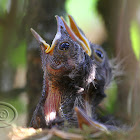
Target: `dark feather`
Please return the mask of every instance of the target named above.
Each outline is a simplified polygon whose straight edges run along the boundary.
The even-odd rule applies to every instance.
[[[106,96],[104,92],[105,89],[110,82],[112,75],[111,68],[109,64],[108,58],[103,48],[97,45],[91,43],[86,39],[88,41],[90,50],[88,50],[92,52],[90,56],[86,51],[80,42],[76,40],[78,36],[74,37],[69,31],[69,30],[65,24],[64,20],[62,21],[60,17],[57,17],[58,27],[57,36],[54,40],[55,45],[53,50],[45,52],[45,45],[40,42],[41,46],[41,51],[42,65],[44,73],[44,77],[43,88],[42,96],[39,102],[33,115],[32,121],[30,126],[37,128],[47,128],[56,124],[60,126],[64,126],[64,121],[68,122],[69,126],[77,126],[77,118],[74,109],[75,106],[77,106],[85,111],[91,118],[96,119],[96,115],[95,111],[97,106]],[[54,107],[53,109],[56,109],[56,119],[51,120],[46,123],[46,115],[44,111],[47,99],[52,98],[51,95],[54,90],[56,95],[61,95],[61,101],[58,108]],[[79,27],[78,26],[78,30],[84,38],[85,36]],[[84,41],[82,38],[81,40],[83,43]],[[49,109],[52,107],[46,107]],[[70,29],[71,32],[75,32],[73,31]],[[66,42],[68,44],[63,44]],[[84,44],[86,45],[86,41]]]

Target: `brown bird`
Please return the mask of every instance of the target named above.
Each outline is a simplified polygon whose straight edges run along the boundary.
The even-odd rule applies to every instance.
[[[33,114],[30,126],[36,128],[50,128],[54,126],[63,126],[65,121],[67,122],[68,126],[78,126],[78,122],[77,118],[76,111],[79,119],[79,112],[85,112],[86,116],[85,118],[90,118],[94,124],[102,128],[104,127],[102,123],[97,121],[97,117],[95,111],[96,107],[102,100],[106,96],[104,92],[105,88],[109,83],[112,77],[111,68],[109,64],[108,58],[104,50],[98,45],[93,44],[87,39],[82,31],[77,25],[73,18],[69,14],[70,28],[62,17],[56,16],[57,22],[57,32],[51,46],[44,41],[41,36],[32,29],[30,30],[39,43],[41,49],[42,67],[44,72],[43,85],[42,95],[40,100]],[[81,125],[79,122],[79,126]]]

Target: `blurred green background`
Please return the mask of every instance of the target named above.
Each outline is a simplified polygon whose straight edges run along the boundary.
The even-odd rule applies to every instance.
[[[123,118],[123,119],[136,121],[140,115],[139,111],[140,99],[139,91],[140,93],[140,1],[136,0],[132,2],[129,0],[120,0],[116,1],[106,0],[58,0],[43,0],[39,1],[35,0],[0,0],[0,101],[4,101],[10,103],[17,109],[19,115],[16,125],[26,126],[26,121],[28,122],[30,118],[29,117],[34,109],[34,107],[30,109],[31,103],[31,99],[37,97],[37,100],[33,104],[33,106],[37,103],[41,94],[40,92],[42,88],[42,75],[39,77],[34,76],[30,77],[32,71],[36,68],[36,72],[41,71],[41,67],[38,44],[34,40],[30,30],[31,26],[35,29],[50,43],[53,38],[56,31],[56,23],[54,15],[58,14],[58,15],[66,17],[67,13],[73,16],[79,26],[84,32],[90,41],[96,44],[102,45],[107,52],[109,57],[114,64],[114,78],[112,83],[106,90],[107,97],[100,106],[103,108],[105,114],[110,113]],[[35,86],[37,89],[32,90]],[[34,85],[30,84],[34,81]],[[36,85],[39,85],[38,89]],[[21,122],[21,117],[23,121]]]

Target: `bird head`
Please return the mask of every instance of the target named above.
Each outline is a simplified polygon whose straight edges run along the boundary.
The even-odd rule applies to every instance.
[[[75,22],[71,16],[69,16],[70,21],[71,25],[71,28],[70,28],[62,17],[56,16],[57,22],[57,32],[52,42],[52,45],[49,45],[35,30],[31,29],[31,31],[32,33],[39,43],[42,51],[43,58],[42,63],[43,61],[43,69],[49,73],[55,76],[63,75],[68,73],[75,69],[79,66],[79,63],[84,63],[85,59],[85,53],[90,56],[91,55],[91,51],[89,43],[87,39],[83,36]]]
[[[47,94],[44,105],[44,110],[45,114],[46,124],[55,119],[61,107],[63,114],[68,115],[67,111],[71,111],[76,101],[76,96],[80,96],[79,92],[85,94],[89,96],[82,104],[88,104],[84,102],[88,102],[92,107],[90,96],[92,92],[88,93],[91,85],[94,91],[93,95],[96,97],[94,94],[99,94],[99,97],[104,94],[104,87],[107,82],[106,81],[110,80],[110,69],[107,57],[104,51],[100,46],[96,45],[90,43],[81,30],[77,25],[73,18],[69,14],[70,28],[62,17],[56,16],[57,24],[57,32],[50,46],[35,30],[31,29],[31,31],[34,36],[39,43],[41,48],[42,55],[42,61],[44,73],[44,77],[47,81],[45,86],[46,88]],[[95,87],[95,83],[97,86],[97,88]],[[97,89],[99,87],[99,90]]]

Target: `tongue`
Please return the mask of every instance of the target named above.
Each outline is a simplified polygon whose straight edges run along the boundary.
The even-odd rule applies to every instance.
[[[50,91],[49,92],[47,98],[45,102],[44,108],[45,116],[46,124],[48,125],[49,122],[54,120],[55,119],[56,119],[57,112],[58,112],[61,100],[61,95],[58,91],[58,89],[52,88],[48,90]]]

